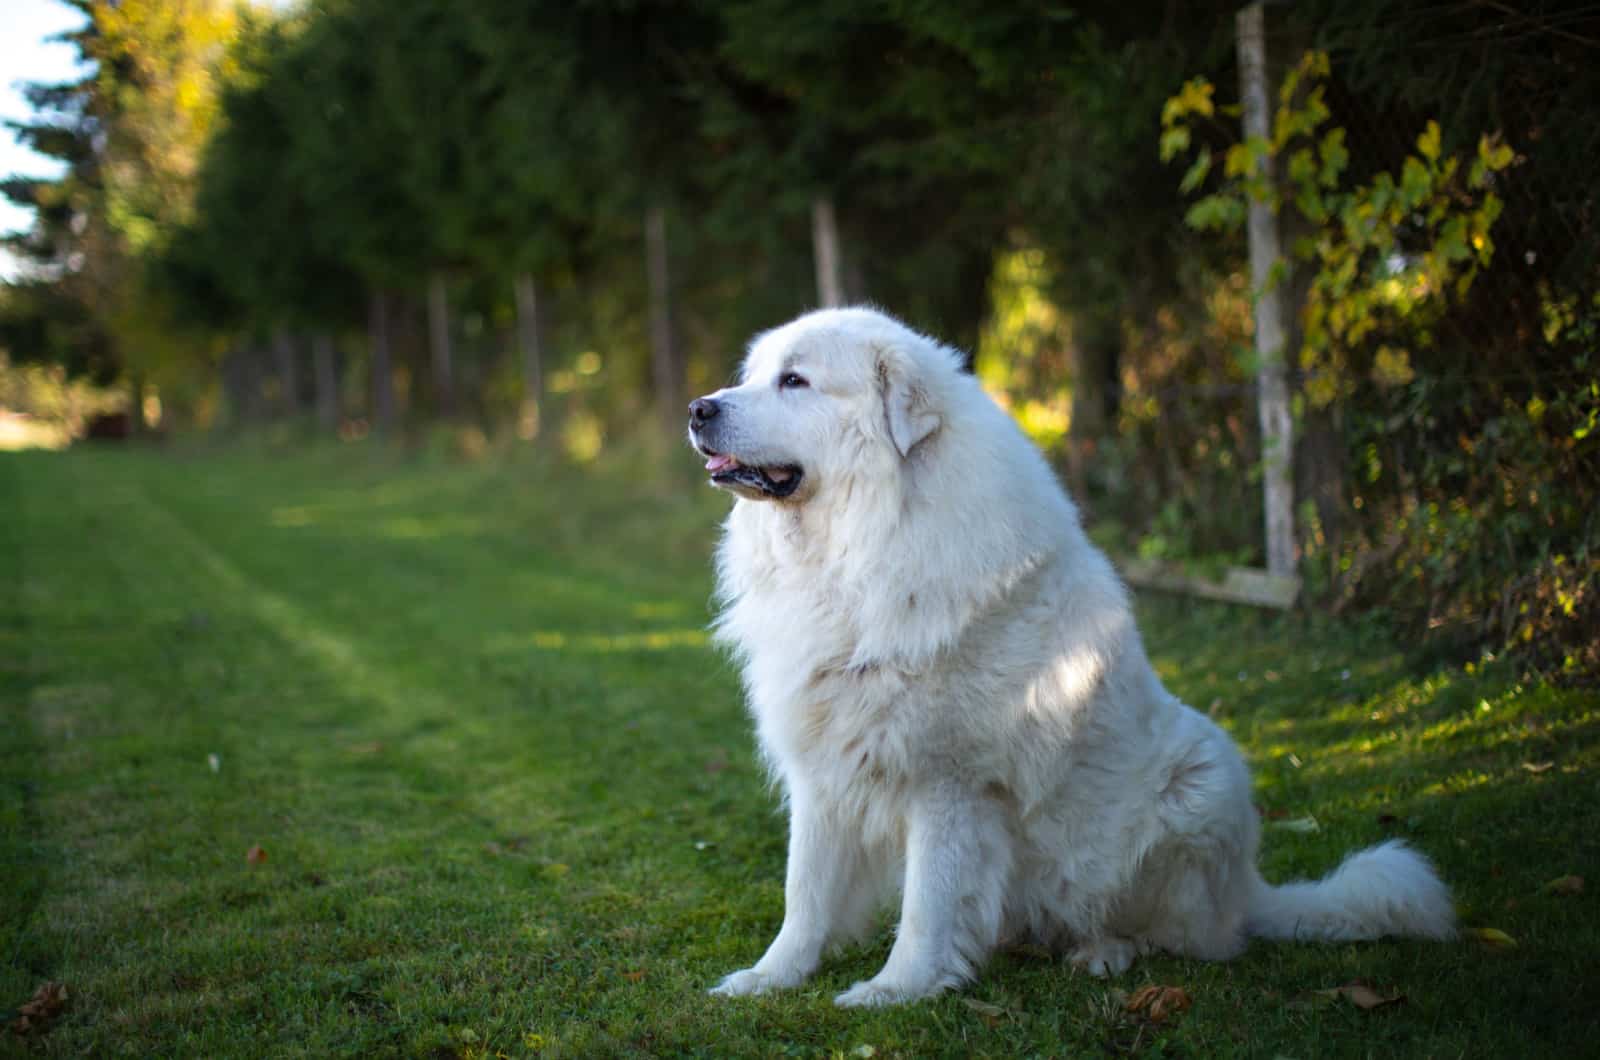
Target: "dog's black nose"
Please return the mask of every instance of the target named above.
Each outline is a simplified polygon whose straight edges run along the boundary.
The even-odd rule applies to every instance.
[[[698,398],[691,402],[688,408],[691,419],[695,425],[699,425],[715,417],[720,410],[719,402],[709,398]]]

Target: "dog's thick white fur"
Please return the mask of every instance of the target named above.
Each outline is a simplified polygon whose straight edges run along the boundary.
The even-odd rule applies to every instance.
[[[1042,457],[946,347],[869,308],[814,311],[753,341],[739,384],[695,403],[690,433],[717,481],[737,494],[719,550],[720,638],[739,658],[764,757],[787,799],[790,827],[784,923],[762,958],[721,981],[714,993],[742,996],[800,984],[816,970],[827,946],[862,935],[883,903],[900,896],[899,930],[883,970],[837,996],[839,1005],[881,1005],[925,997],[970,980],[998,944],[1026,939],[1057,947],[1093,975],[1121,974],[1139,954],[1156,950],[1220,961],[1238,955],[1251,937],[1351,940],[1398,934],[1445,940],[1455,934],[1452,900],[1424,857],[1397,841],[1358,852],[1322,881],[1269,886],[1256,871],[1259,827],[1246,766],[1229,736],[1163,688],[1146,657],[1123,583],[1082,531],[1077,513]]]

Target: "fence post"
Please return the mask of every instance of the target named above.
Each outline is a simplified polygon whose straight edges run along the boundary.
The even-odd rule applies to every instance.
[[[1262,444],[1265,532],[1268,571],[1275,575],[1293,576],[1295,569],[1293,454],[1293,423],[1287,377],[1286,340],[1289,315],[1287,274],[1274,275],[1275,268],[1287,269],[1277,218],[1270,203],[1251,201],[1248,210],[1248,232],[1252,287],[1254,291],[1255,346],[1258,364],[1258,407]],[[1274,94],[1269,83],[1263,3],[1259,1],[1241,9],[1236,16],[1236,36],[1245,137],[1270,141]],[[1276,182],[1272,158],[1263,158],[1264,176],[1269,186]]]
[[[839,239],[833,200],[827,196],[818,196],[812,200],[812,232],[819,305],[825,308],[844,305],[843,283],[839,251]]]
[[[539,432],[543,388],[542,377],[542,356],[539,296],[538,287],[531,272],[523,271],[516,274],[513,285],[517,315],[517,331],[523,388],[522,403],[519,419],[519,433],[525,440],[532,440]]]
[[[671,299],[670,261],[665,208],[658,202],[648,207],[645,220],[646,256],[649,309],[649,330],[656,411],[670,431],[677,431],[681,419],[681,406],[686,398],[683,366],[675,339]]]

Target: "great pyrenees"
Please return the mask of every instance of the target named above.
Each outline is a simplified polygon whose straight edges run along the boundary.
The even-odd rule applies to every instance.
[[[784,919],[775,940],[753,967],[729,974],[712,992],[740,996],[799,985],[816,970],[827,946],[867,933],[880,906],[899,896],[899,926],[889,958],[877,975],[837,995],[840,1006],[884,1005],[926,997],[970,980],[998,944],[1027,940],[1059,948],[1094,976],[1116,975],[1151,950],[1222,961],[1241,953],[1250,937],[1352,941],[1396,934],[1446,940],[1455,933],[1451,898],[1425,858],[1397,840],[1354,854],[1324,880],[1271,886],[1256,871],[1259,826],[1245,762],[1225,731],[1166,691],[1147,660],[1123,583],[1082,531],[1077,512],[1040,454],[963,368],[960,354],[872,309],[815,311],[753,340],[738,384],[693,401],[688,432],[714,484],[736,495],[719,548],[717,638],[738,656],[765,761],[786,798],[790,824]]]

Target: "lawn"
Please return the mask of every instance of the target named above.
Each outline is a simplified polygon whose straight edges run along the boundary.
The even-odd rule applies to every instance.
[[[66,984],[69,1001],[57,1020],[24,1039],[0,1031],[0,1052],[106,1056],[424,1055],[989,1056],[1577,1056],[1599,1041],[1600,702],[1593,692],[1551,689],[1498,662],[1470,668],[1425,660],[1372,624],[1337,623],[1153,596],[1140,602],[1148,648],[1171,688],[1233,731],[1255,767],[1269,879],[1324,872],[1349,848],[1403,835],[1436,859],[1467,926],[1499,930],[1513,943],[1258,944],[1229,965],[1151,957],[1109,983],[1087,978],[1040,951],[1001,954],[966,992],[891,1011],[838,1011],[832,994],[877,970],[889,938],[839,954],[801,991],[737,1002],[706,997],[707,986],[759,956],[781,919],[785,824],[754,758],[734,672],[706,643],[710,546],[724,501],[697,482],[693,460],[612,459],[584,473],[522,454],[471,462],[353,447],[0,455],[0,1010],[17,1010],[47,980]],[[1159,1022],[1124,1011],[1123,998],[1150,983],[1182,988],[1193,1007]],[[1370,1010],[1323,992],[1359,979],[1392,1003]]]

